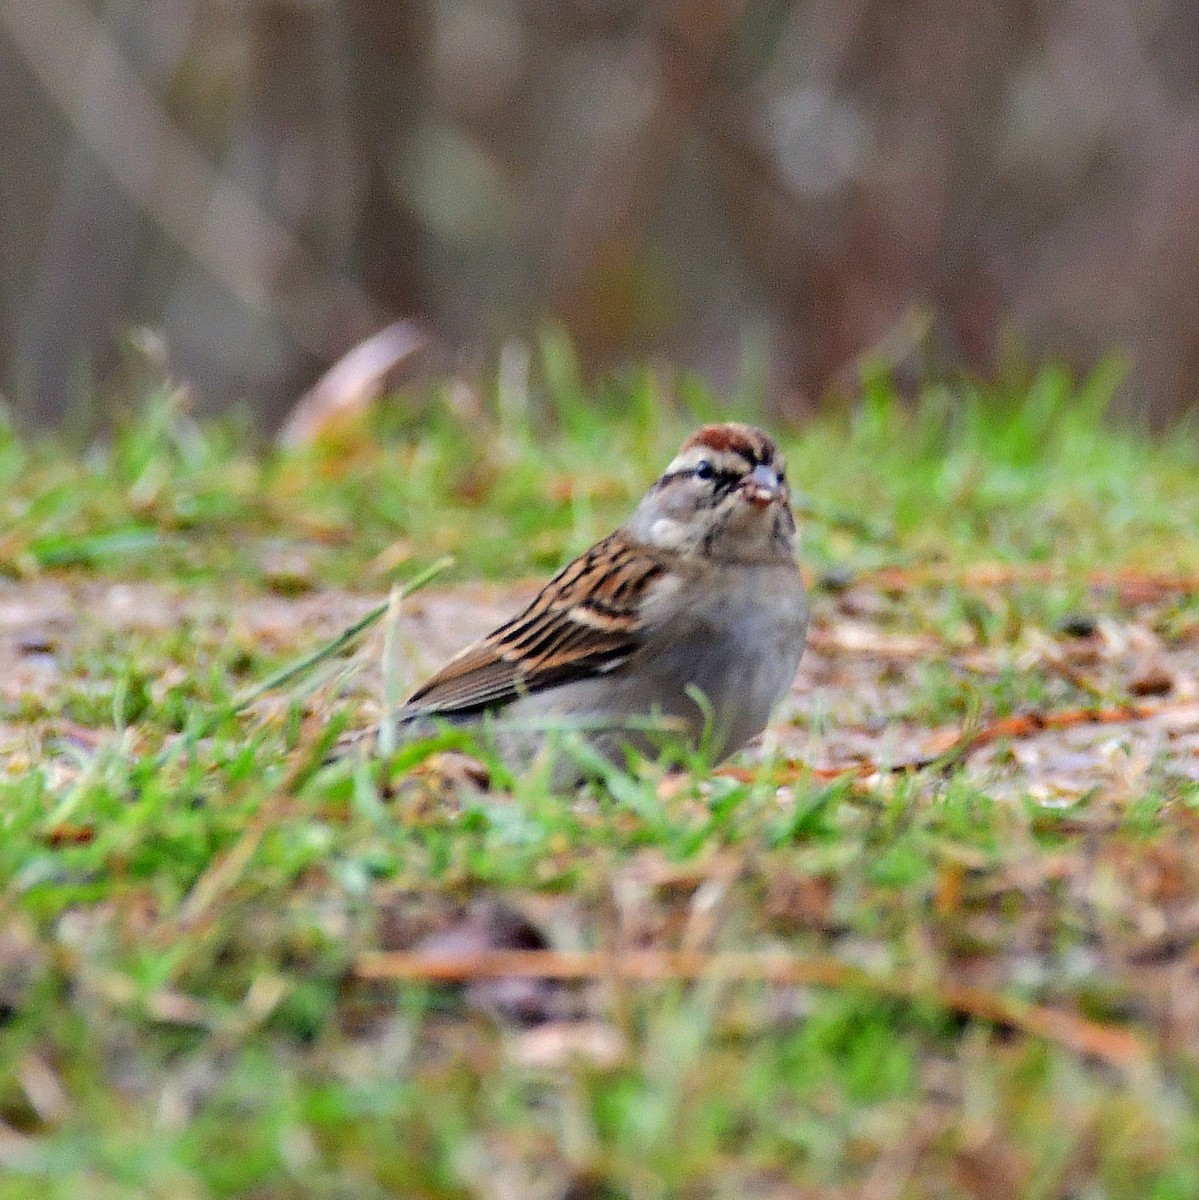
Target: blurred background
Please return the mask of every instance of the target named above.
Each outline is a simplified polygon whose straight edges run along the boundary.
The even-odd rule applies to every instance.
[[[204,412],[240,402],[274,425],[334,360],[390,321],[410,317],[449,362],[485,362],[502,341],[560,323],[594,370],[646,355],[702,372],[718,389],[760,384],[776,415],[797,417],[850,388],[862,361],[885,361],[910,378],[960,367],[988,375],[1013,360],[1051,356],[1085,369],[1113,347],[1132,361],[1121,404],[1135,420],[1159,424],[1193,405],[1199,393],[1199,7],[1189,0],[162,0],[0,0],[0,389],[25,422],[56,425],[100,406],[118,378],[130,329],[151,329],[173,373],[192,384]]]

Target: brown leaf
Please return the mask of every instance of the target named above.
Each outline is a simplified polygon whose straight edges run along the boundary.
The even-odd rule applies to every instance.
[[[1141,664],[1128,683],[1129,694],[1139,697],[1162,696],[1174,691],[1175,683],[1174,675],[1160,659],[1152,659]]]
[[[959,862],[943,862],[940,867],[935,897],[935,909],[939,916],[949,917],[958,913],[962,906],[965,871],[964,866]]]
[[[88,844],[94,839],[95,831],[93,826],[65,822],[61,822],[50,829],[45,836],[47,842],[50,846],[57,847],[65,845],[83,845]]]
[[[596,1069],[609,1070],[619,1065],[627,1053],[625,1039],[615,1026],[597,1021],[551,1021],[519,1034],[508,1046],[509,1057],[515,1064],[525,1068],[559,1071],[579,1062]]]
[[[1024,1193],[1024,1187],[1028,1180],[1030,1167],[1025,1157],[993,1131],[988,1136],[959,1150],[953,1158],[955,1182],[975,1200],[1008,1200]]]
[[[341,426],[359,419],[382,392],[389,378],[413,360],[429,343],[429,336],[415,321],[403,320],[387,326],[352,348],[328,370],[298,402],[278,434],[278,445],[292,448],[309,445]]]

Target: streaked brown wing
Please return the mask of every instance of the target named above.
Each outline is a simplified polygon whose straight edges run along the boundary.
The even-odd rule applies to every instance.
[[[641,630],[639,615],[645,594],[666,569],[660,555],[638,544],[633,550],[627,535],[618,530],[564,568],[520,614],[459,654],[409,698],[405,708],[409,714],[471,715],[555,685],[619,668],[640,644]]]

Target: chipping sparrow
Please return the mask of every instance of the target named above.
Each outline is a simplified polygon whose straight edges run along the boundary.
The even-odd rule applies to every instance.
[[[796,555],[796,530],[782,461],[771,438],[759,429],[739,424],[706,425],[691,436],[624,525],[561,570],[522,612],[459,654],[411,696],[398,715],[414,733],[438,719],[460,724],[494,717],[502,751],[523,755],[531,743],[528,733],[505,740],[504,728],[576,722],[600,753],[616,759],[626,744],[645,750],[655,743],[631,728],[639,718],[662,718],[695,744],[706,730],[716,759],[734,752],[765,727],[771,711],[792,684],[804,645],[808,616]]]

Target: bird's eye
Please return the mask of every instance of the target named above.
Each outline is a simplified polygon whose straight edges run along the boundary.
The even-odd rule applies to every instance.
[[[781,484],[785,482],[786,478],[786,474],[785,469],[779,469],[776,474],[779,483]]]
[[[715,474],[715,469],[712,463],[707,460],[701,460],[695,465],[694,472],[695,477],[701,480],[708,480],[713,478]]]

